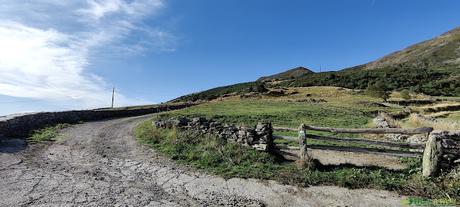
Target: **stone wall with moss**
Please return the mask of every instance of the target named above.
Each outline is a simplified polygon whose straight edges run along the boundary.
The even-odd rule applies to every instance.
[[[259,123],[255,126],[238,126],[231,124],[224,124],[214,120],[203,118],[196,118],[190,119],[183,117],[173,118],[165,120],[157,120],[152,123],[158,128],[176,128],[180,130],[190,130],[204,134],[209,134],[214,135],[226,141],[230,141],[249,146],[261,151],[268,151],[272,150],[274,146],[273,139],[273,129],[271,123]]]

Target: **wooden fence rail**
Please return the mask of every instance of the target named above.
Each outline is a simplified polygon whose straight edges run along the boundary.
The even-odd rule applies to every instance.
[[[419,149],[423,150],[425,148],[425,144],[400,143],[392,142],[380,141],[364,139],[356,138],[340,138],[323,136],[315,135],[311,135],[311,134],[307,136],[308,139],[317,140],[331,141],[338,142],[342,142],[351,143],[349,142],[357,143],[361,143],[366,144],[383,146],[390,147],[402,148]],[[298,137],[282,136],[275,135],[274,138],[277,139],[284,139],[292,141],[298,141]]]
[[[294,131],[298,132],[298,138],[286,136],[274,136],[274,138],[290,140],[299,142],[299,159],[302,161],[308,161],[308,154],[307,152],[308,148],[313,149],[329,150],[350,152],[354,152],[401,157],[419,157],[423,155],[424,144],[419,144],[403,143],[373,140],[357,138],[340,138],[336,137],[307,134],[307,130],[324,132],[339,133],[364,134],[402,134],[406,135],[427,134],[427,137],[433,130],[433,128],[421,128],[409,129],[389,128],[367,129],[355,129],[333,128],[309,126],[302,124],[298,129],[282,127],[274,127],[274,130],[289,131]],[[377,148],[371,148],[348,146],[320,145],[308,145],[307,140],[309,139],[337,142],[356,143],[393,148],[397,148],[399,149]]]
[[[414,135],[418,134],[431,133],[434,129],[429,127],[410,129],[392,128],[378,128],[372,129],[374,128],[366,129],[353,129],[335,128],[319,127],[309,126],[305,125],[305,130],[322,131],[324,132],[339,133],[364,134],[397,134]],[[282,127],[274,127],[275,130],[286,131],[297,131],[298,129]]]
[[[399,157],[410,157],[414,158],[416,157],[420,157],[424,154],[421,152],[416,152],[406,151],[387,149],[364,148],[358,147],[352,147],[336,146],[314,145],[309,145],[308,148],[312,149],[327,150],[338,151],[347,152],[351,152],[369,154],[381,155]]]

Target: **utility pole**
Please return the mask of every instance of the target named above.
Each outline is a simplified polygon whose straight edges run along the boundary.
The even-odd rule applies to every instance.
[[[112,101],[111,108],[114,108],[114,104],[115,92],[115,87],[113,87],[112,96]]]

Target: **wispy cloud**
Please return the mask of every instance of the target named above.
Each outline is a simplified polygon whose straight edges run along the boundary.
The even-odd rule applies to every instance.
[[[49,100],[68,100],[74,103],[76,107],[97,107],[108,100],[109,87],[102,77],[98,77],[87,67],[91,65],[91,58],[97,57],[100,53],[117,51],[117,48],[123,48],[123,52],[130,51],[133,55],[149,49],[166,51],[173,50],[174,36],[158,28],[143,23],[144,18],[156,15],[164,6],[163,0],[103,0],[69,1],[54,0],[28,1],[7,0],[0,5],[0,59],[0,95]],[[123,104],[131,104],[129,99],[119,93],[119,101]],[[133,35],[149,38],[129,38]]]
[[[118,15],[122,14],[132,18],[143,16],[150,13],[154,10],[160,9],[163,5],[163,2],[160,0],[152,0],[136,1],[132,1],[128,2],[124,0],[107,0],[103,1],[97,0],[88,0],[89,7],[78,10],[81,13],[94,20],[99,20],[105,17],[110,16],[114,14]]]

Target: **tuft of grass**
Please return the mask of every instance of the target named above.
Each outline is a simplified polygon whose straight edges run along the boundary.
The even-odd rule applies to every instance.
[[[252,148],[231,143],[213,136],[203,135],[185,131],[180,131],[173,129],[156,129],[149,120],[136,127],[135,133],[139,142],[153,148],[176,161],[226,178],[250,178],[275,180],[282,183],[306,187],[313,185],[333,185],[350,188],[370,188],[396,191],[403,194],[426,197],[434,199],[450,197],[460,200],[459,188],[460,180],[443,177],[431,180],[423,178],[420,173],[421,159],[407,158],[403,160],[409,167],[405,170],[393,171],[380,168],[361,168],[350,166],[321,166],[311,169],[298,169],[294,163],[286,161],[279,157],[269,153],[256,151]]]
[[[70,126],[70,124],[57,124],[57,125],[33,131],[29,137],[28,139],[27,137],[28,142],[33,144],[35,143],[39,143],[49,141],[54,141],[59,135],[59,130],[66,128]]]

